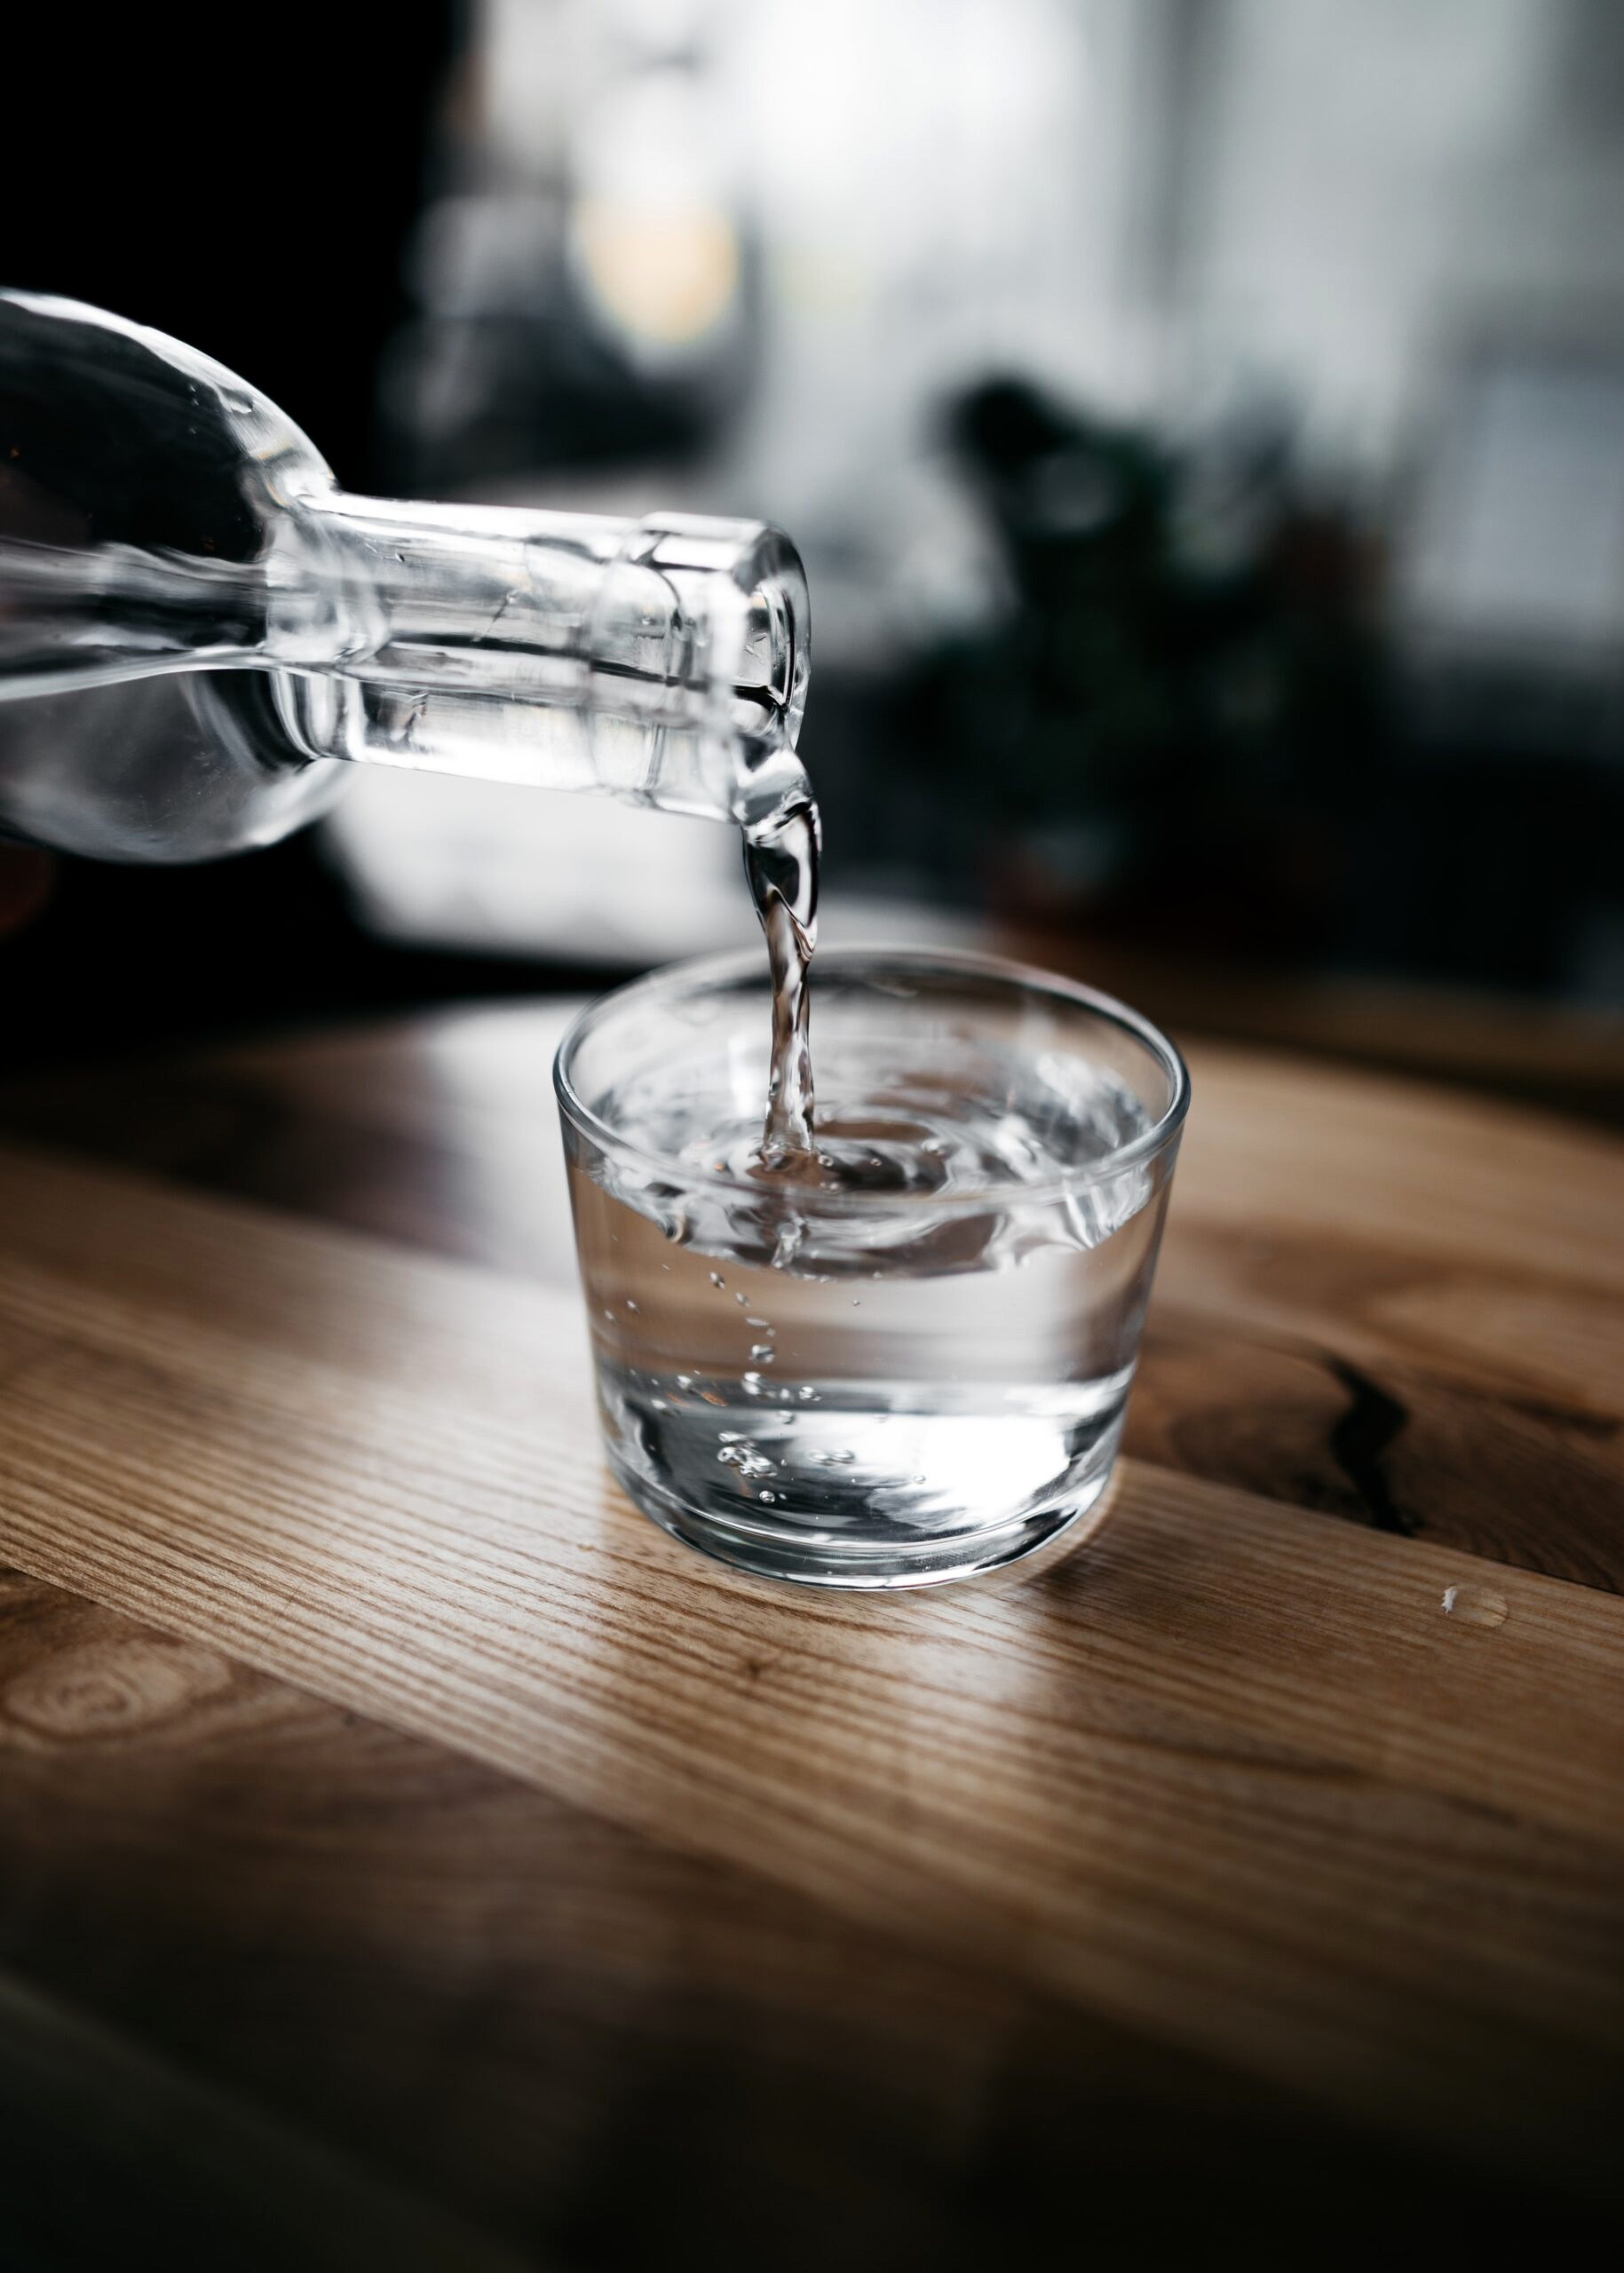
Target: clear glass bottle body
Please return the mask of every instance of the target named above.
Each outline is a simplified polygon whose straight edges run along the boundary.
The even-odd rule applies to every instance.
[[[273,404],[216,364],[157,333],[66,301],[0,292],[0,831],[108,858],[182,860],[273,841],[320,809],[342,786],[345,761],[382,762],[619,796],[751,826],[805,796],[794,749],[810,659],[804,580],[788,541],[759,523],[676,517],[642,520],[392,503],[342,494],[312,445]]]

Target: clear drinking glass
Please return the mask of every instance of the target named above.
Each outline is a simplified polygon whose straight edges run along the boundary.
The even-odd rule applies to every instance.
[[[771,997],[758,956],[708,959],[661,971],[599,1000],[577,1019],[560,1047],[555,1073],[605,1436],[614,1472],[639,1507],[678,1538],[753,1572],[828,1586],[893,1588],[966,1577],[1034,1550],[1088,1512],[1105,1491],[1118,1446],[1190,1085],[1179,1053],[1150,1023],[1104,994],[1017,966],[954,954],[835,951],[816,957],[813,1024],[819,1140],[841,1164],[834,1188],[807,1188],[750,1172],[748,1154],[716,1134],[758,1121],[766,1088]]]

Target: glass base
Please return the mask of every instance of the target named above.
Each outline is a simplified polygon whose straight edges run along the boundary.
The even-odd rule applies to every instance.
[[[707,1556],[756,1576],[824,1588],[865,1590],[891,1590],[944,1584],[987,1573],[1031,1556],[1075,1531],[1074,1545],[1101,1521],[1114,1464],[1109,1461],[1081,1488],[1073,1487],[1061,1503],[1026,1511],[1016,1520],[934,1537],[928,1534],[846,1540],[811,1530],[798,1536],[793,1520],[772,1523],[741,1520],[690,1506],[654,1479],[636,1469],[612,1441],[606,1447],[616,1479],[634,1503],[668,1533]]]

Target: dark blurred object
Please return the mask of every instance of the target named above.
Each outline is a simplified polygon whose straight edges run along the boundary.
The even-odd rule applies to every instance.
[[[413,0],[384,14],[285,0],[270,20],[257,11],[186,6],[99,17],[92,38],[76,11],[39,8],[16,12],[6,32],[7,124],[0,141],[0,196],[6,217],[4,282],[77,298],[168,332],[247,376],[321,444],[341,482],[354,490],[387,490],[392,471],[378,452],[373,404],[383,344],[407,309],[400,253],[422,201],[428,129],[463,32],[459,0]]]
[[[0,939],[21,928],[43,907],[50,889],[53,864],[48,856],[34,849],[0,844]]]
[[[1165,946],[1323,953],[1349,888],[1343,848],[1388,725],[1388,670],[1372,614],[1373,548],[1351,520],[1295,493],[1287,437],[1264,422],[1220,436],[1200,465],[1181,461],[1147,433],[1067,411],[1018,380],[981,385],[955,408],[951,439],[1007,557],[1018,605],[1002,625],[940,649],[899,691],[894,733],[922,780],[960,807],[994,908],[1153,930]]]
[[[1007,558],[1017,605],[997,627],[941,645],[894,690],[891,736],[923,799],[954,814],[960,888],[1001,914],[1148,947],[1330,967],[1399,969],[1478,983],[1573,987],[1575,956],[1624,916],[1612,846],[1624,828],[1624,771],[1604,713],[1589,746],[1501,728],[1493,745],[1458,705],[1443,732],[1422,667],[1394,640],[1382,546],[1351,508],[1311,492],[1295,469],[1287,429],[1266,416],[1240,422],[1181,456],[1147,432],[1066,409],[1021,382],[1002,378],[970,392],[952,413],[952,441]],[[1549,684],[1537,654],[1524,665],[1524,684]]]

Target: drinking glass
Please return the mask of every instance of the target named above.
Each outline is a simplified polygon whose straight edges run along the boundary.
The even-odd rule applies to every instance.
[[[574,1022],[554,1067],[604,1435],[614,1471],[638,1507],[679,1539],[754,1573],[832,1587],[890,1588],[969,1577],[1035,1550],[1096,1508],[1115,1461],[1188,1095],[1188,1076],[1176,1048],[1141,1016],[1089,988],[991,959],[942,953],[834,950],[816,957],[812,1025],[818,1141],[833,1167],[810,1181],[759,1172],[735,1134],[758,1121],[766,1089],[772,1002],[759,956],[712,958],[661,970],[599,1000]]]

